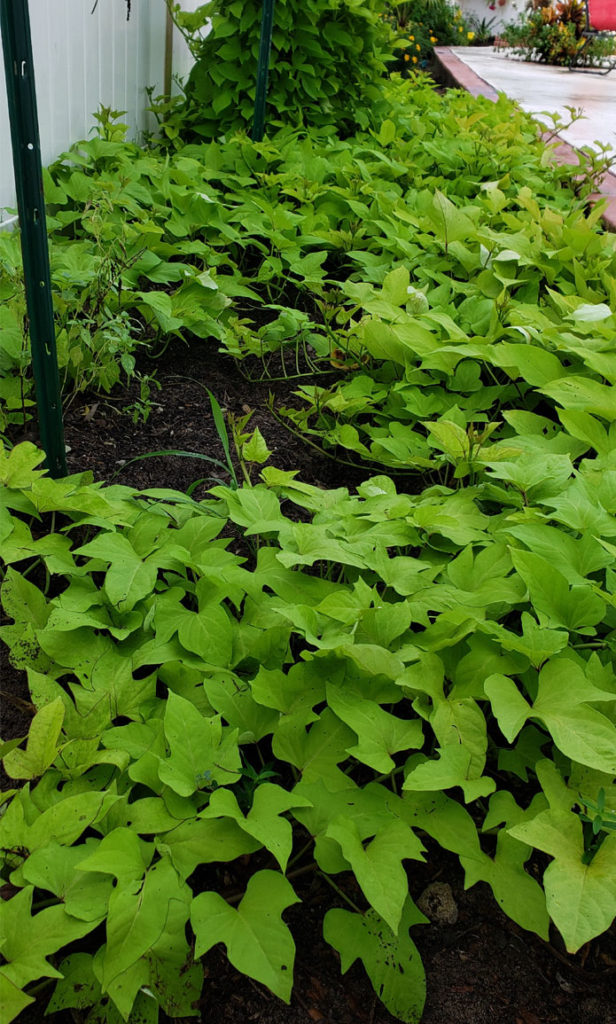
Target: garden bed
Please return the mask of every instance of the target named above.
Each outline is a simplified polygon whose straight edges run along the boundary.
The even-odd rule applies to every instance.
[[[616,935],[613,928],[574,957],[567,954],[558,938],[551,946],[515,925],[495,904],[488,887],[483,882],[466,891],[458,859],[432,843],[425,864],[415,863],[409,871],[409,889],[415,901],[434,882],[450,885],[457,921],[446,920],[452,908],[446,899],[430,926],[416,930],[415,937],[426,970],[427,998],[422,1024],[613,1024],[613,979],[616,968]],[[93,392],[74,403],[66,418],[69,473],[92,471],[98,480],[117,481],[139,489],[172,488],[184,491],[208,468],[197,459],[164,456],[129,462],[134,458],[167,446],[210,455],[223,454],[207,395],[208,388],[224,409],[239,416],[253,410],[252,424],[259,427],[272,453],[272,461],[281,469],[299,469],[301,479],[321,487],[347,486],[352,490],[366,474],[341,465],[298,440],[273,417],[267,401],[272,384],[253,385],[244,380],[235,361],[207,346],[174,342],[157,364],[157,377],[162,386],[149,421],[135,425],[123,409],[136,401],[137,385],[114,389],[108,400]],[[221,950],[215,949],[209,963],[199,1016],[185,1019],[217,1024],[396,1024],[379,1002],[359,964],[341,977],[339,959],[322,938],[322,919],[328,910],[344,904],[319,876],[311,872],[293,882],[302,903],[286,917],[298,947],[292,1002],[287,1007],[264,988],[234,970]],[[5,646],[0,647],[0,673],[3,701],[2,732],[4,741],[25,734],[32,718],[26,675],[9,665]],[[39,1024],[49,995],[45,993],[19,1016],[19,1024]],[[51,1024],[76,1024],[78,1017],[69,1011],[49,1015]],[[274,385],[280,402],[292,401],[293,381]],[[228,888],[241,888],[245,881],[232,873],[226,881]],[[138,368],[145,374],[154,370],[154,363],[143,357]],[[540,858],[530,869],[539,874],[543,867]],[[356,896],[358,887],[348,884],[349,896]],[[2,892],[3,899],[12,895],[8,885]],[[195,495],[205,494],[205,483]]]
[[[542,1024],[608,1020],[614,964],[616,769],[614,406],[616,316],[614,239],[602,232],[590,199],[605,165],[593,158],[565,167],[539,139],[536,124],[510,105],[435,93],[429,80],[414,78],[374,86],[377,103],[340,137],[327,124],[315,133],[284,126],[256,145],[242,132],[202,145],[195,106],[179,142],[177,109],[162,123],[163,141],[139,150],[104,110],[97,138],[78,144],[47,172],[58,343],[71,477],[54,482],[39,471],[40,452],[22,434],[31,399],[17,240],[0,238],[2,308],[0,412],[9,443],[0,450],[3,626],[16,717],[2,755],[9,788],[0,822],[7,938],[0,973],[10,1019],[29,1021],[57,977],[49,1009],[94,1024],[153,1024],[162,1019],[293,1021]],[[439,924],[424,889],[432,882],[449,884],[454,896]]]

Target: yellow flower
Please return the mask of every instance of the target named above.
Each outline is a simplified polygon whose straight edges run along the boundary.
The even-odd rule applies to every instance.
[[[461,26],[459,26],[458,30],[461,34],[463,31],[463,27]]]
[[[414,35],[409,35],[409,40],[414,42],[415,40],[415,39]]]
[[[404,59],[407,63],[410,59],[410,56],[406,53],[404,55]],[[413,58],[414,60],[417,58]]]
[[[418,59],[415,55],[414,57],[413,55],[412,60],[413,63],[417,63]]]
[[[467,32],[467,39],[470,41],[474,40],[475,34],[473,31],[468,31],[470,32]]]
[[[431,35],[430,38],[430,42],[434,44],[435,43],[437,42],[437,38],[436,37]]]
[[[419,51],[421,50],[421,48],[420,44],[416,44],[416,50]]]

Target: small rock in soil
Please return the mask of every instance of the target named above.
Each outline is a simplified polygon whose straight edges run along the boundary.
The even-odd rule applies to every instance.
[[[448,883],[438,882],[433,882],[424,889],[417,901],[418,908],[433,922],[440,925],[454,925],[458,919],[458,908],[453,895],[451,887]]]

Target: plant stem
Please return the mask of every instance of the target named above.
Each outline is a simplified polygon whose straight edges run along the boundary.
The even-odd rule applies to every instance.
[[[329,875],[319,869],[318,873],[337,893],[353,910],[359,914],[363,913],[360,909],[343,891],[331,878]]]

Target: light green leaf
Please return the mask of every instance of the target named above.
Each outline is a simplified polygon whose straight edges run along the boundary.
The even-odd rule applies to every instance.
[[[232,791],[225,788],[220,788],[212,793],[208,807],[200,813],[200,818],[214,818],[229,817],[238,822],[239,826],[273,854],[284,873],[291,852],[293,841],[293,834],[290,822],[280,815],[293,808],[310,806],[310,801],[299,794],[292,794],[274,784],[262,783],[255,790],[252,805],[245,818]]]
[[[27,1006],[34,1002],[34,998],[28,995],[17,985],[10,980],[6,975],[4,966],[0,966],[0,1024],[10,1024],[22,1011]]]
[[[89,921],[78,920],[67,914],[63,906],[49,907],[32,916],[31,909],[34,886],[28,885],[9,900],[0,902],[0,944],[5,962],[2,968],[3,977],[20,989],[40,977],[60,977],[60,973],[46,959],[62,947],[84,936],[94,929],[101,919]]]
[[[407,292],[410,282],[410,275],[409,270],[405,267],[399,267],[387,273],[384,279],[381,294],[383,299],[392,306],[402,306],[406,303],[408,295]],[[388,123],[384,121],[384,125]]]
[[[10,777],[16,779],[32,779],[40,777],[56,758],[58,751],[58,743],[64,717],[64,707],[62,699],[58,697],[38,711],[31,723],[25,751],[14,749],[3,758],[4,769]]]
[[[200,655],[206,663],[228,668],[232,653],[233,637],[231,619],[219,604],[212,602],[203,607],[197,612],[189,612],[179,607],[177,615],[178,635],[180,642],[186,650]]]
[[[563,367],[557,356],[536,345],[512,343],[501,343],[491,347],[486,355],[492,364],[503,368],[512,376],[519,376],[535,387],[539,387],[562,377]]]
[[[611,924],[616,914],[616,834],[608,835],[589,864],[583,863],[584,846],[582,823],[577,815],[550,808],[528,822],[516,825],[508,831],[515,838],[529,844],[553,857],[553,861],[545,871],[543,880],[549,914],[563,936],[568,951],[573,954],[586,943],[604,932]]]
[[[49,614],[49,607],[43,593],[33,584],[12,567],[8,567],[1,590],[2,606],[7,615],[11,617],[18,623],[30,622],[37,627],[45,627]]]
[[[222,715],[225,721],[233,728],[238,728],[238,744],[256,742],[275,731],[279,718],[277,712],[256,702],[251,691],[253,680],[248,683],[230,673],[206,680],[205,688],[208,701],[216,712]],[[263,633],[259,632],[257,636],[259,640],[264,639]],[[270,631],[266,639],[274,639]],[[253,655],[258,658],[258,652]],[[288,680],[288,674],[283,677]]]
[[[105,579],[105,590],[111,604],[117,606],[120,611],[130,611],[139,600],[153,593],[157,575],[157,568],[153,562],[143,561],[126,537],[118,533],[100,534],[91,541],[76,550],[75,554],[84,555],[110,563]]]
[[[508,677],[500,674],[493,674],[486,679],[484,686],[485,692],[491,703],[493,712],[498,722],[500,729],[508,743],[513,743],[520,730],[531,712],[531,708],[520,692],[514,681]]]
[[[404,905],[408,895],[408,879],[402,864],[402,859],[422,859],[422,844],[410,828],[398,819],[392,818],[389,823],[379,828],[374,838],[364,848],[355,820],[339,816],[326,830],[326,836],[338,843],[346,860],[350,863],[356,878],[367,900],[388,925],[394,934],[398,932]]]
[[[395,680],[404,671],[404,664],[398,656],[390,651],[383,645],[358,642],[351,644],[343,644],[336,648],[336,652],[344,655],[356,664],[362,671],[375,676],[383,675]],[[410,615],[405,610],[404,615],[407,627],[410,620]]]
[[[172,900],[188,905],[190,892],[187,886],[183,883],[169,860],[165,857],[147,872],[143,884],[135,882],[114,889],[110,899],[107,923],[107,940],[102,968],[102,988],[107,989],[156,945],[164,930]]]
[[[538,934],[547,941],[549,934],[549,920],[544,893],[540,885],[525,869],[525,863],[530,857],[532,848],[515,838],[501,827],[497,834],[496,851],[493,859],[478,848],[473,856],[460,855],[460,862],[465,872],[465,884],[467,888],[479,881],[486,881],[492,889],[495,899],[507,915],[521,926]],[[491,796],[489,811],[484,821],[483,832],[502,824],[508,826],[533,817],[537,810],[537,804],[544,806],[543,796],[536,796],[527,810],[519,809],[509,791],[500,791]]]
[[[438,759],[428,759],[419,763],[408,772],[403,786],[404,790],[432,792],[459,786],[463,789],[465,802],[467,802],[489,794],[494,791],[495,785],[494,781],[487,777],[477,777],[471,770],[472,755],[465,747],[452,745],[437,749]]]
[[[252,433],[249,439],[242,444],[242,454],[244,459],[249,462],[254,462],[260,464],[266,463],[272,453],[268,447],[258,427]]]
[[[0,741],[0,759],[4,759],[7,755],[26,740],[25,736],[21,737],[17,737],[14,739],[6,741]]]
[[[521,614],[522,635],[510,631],[493,621],[487,621],[479,626],[480,630],[497,640],[504,650],[518,652],[528,658],[532,666],[538,669],[550,656],[560,652],[567,647],[569,640],[568,633],[563,630],[554,630],[539,626],[535,618],[526,612]]]
[[[194,815],[194,808],[190,802],[186,810],[183,814],[170,813],[162,797],[144,797],[130,803],[126,809],[126,822],[128,827],[138,834],[162,834],[170,831],[183,821]]]
[[[428,921],[407,897],[398,931],[394,933],[375,911],[370,910],[363,915],[336,908],[328,911],[324,917],[323,932],[325,940],[339,952],[341,959],[341,970],[344,974],[356,959],[361,959],[375,992],[393,1016],[406,1024],[420,1024],[426,996],[425,973],[419,952],[409,935],[409,929],[414,925]]]
[[[611,447],[607,432],[597,419],[588,413],[581,410],[558,409],[558,415],[564,427],[572,436],[590,444],[598,454],[603,455],[608,454]]]
[[[17,490],[21,488],[27,489],[47,471],[34,468],[44,461],[45,453],[31,442],[23,442],[14,446],[6,456],[4,447],[0,448],[0,483],[9,488]]]
[[[32,851],[52,841],[56,841],[61,844],[71,845],[89,827],[103,817],[119,798],[113,794],[108,792],[82,792],[60,800],[44,810],[28,828],[25,843],[26,847]]]
[[[196,937],[195,956],[200,957],[220,941],[225,944],[229,960],[237,969],[265,985],[285,1002],[289,1003],[293,979],[293,968],[295,949],[291,933],[281,918],[283,911],[299,901],[292,887],[283,875],[269,870],[260,870],[250,878],[245,894],[237,908],[232,908],[217,892],[203,892],[192,900],[191,923]]]
[[[301,723],[290,722],[286,728],[282,722],[273,738],[273,751],[275,756],[294,765],[301,771],[303,780],[310,781],[321,778],[325,780],[338,778],[341,773],[336,765],[348,759],[348,748],[355,739],[357,735],[330,710],[326,707],[307,732]]]
[[[543,394],[559,403],[567,410],[578,410],[593,414],[612,422],[616,419],[616,397],[613,392],[613,386],[600,383],[589,378],[578,376],[572,374],[545,386],[540,389]]]
[[[327,699],[330,707],[338,717],[357,733],[358,743],[348,747],[348,753],[380,773],[388,773],[396,766],[391,755],[403,751],[419,749],[423,744],[423,734],[421,721],[417,719],[406,721],[386,712],[373,700],[366,699],[355,692],[349,683],[339,683],[328,682],[327,687]]]
[[[92,956],[85,953],[76,953],[69,956],[59,964],[62,977],[56,984],[53,994],[46,1008],[46,1014],[72,1008],[84,1010],[97,1003],[101,994],[100,984],[95,976],[92,965]]]
[[[187,797],[201,788],[206,788],[214,783],[222,785],[238,781],[241,774],[241,764],[237,742],[237,730],[223,729],[220,716],[204,717],[190,701],[170,691],[168,695],[164,720],[165,735],[170,749],[170,755],[159,763],[158,772],[161,781],[180,795]]]
[[[151,861],[154,851],[152,844],[146,843],[137,836],[136,832],[124,827],[118,827],[104,836],[93,851],[75,866],[82,872],[98,872],[111,875],[118,879],[122,884],[143,878],[145,872]]]
[[[614,700],[614,695],[593,686],[588,680],[580,667],[566,658],[555,658],[547,662],[539,676],[537,696],[532,708],[531,715],[540,719],[550,733],[557,747],[567,756],[580,763],[612,775],[616,775],[616,728],[609,718],[590,706],[592,702],[609,702]]]
[[[483,879],[491,886],[497,900],[506,912],[523,927],[532,929],[543,935],[547,934],[545,902],[540,886],[524,871],[524,863],[530,851],[519,842],[515,848],[497,846],[497,855],[493,860],[481,848],[475,824],[472,817],[459,802],[441,793],[414,793],[403,796],[402,814],[411,827],[418,828],[430,835],[440,846],[457,854],[466,873],[466,884],[470,886]]]
[[[159,940],[146,955],[149,977],[148,982],[149,1000],[156,1010],[155,1024],[158,1022],[158,1005],[169,1017],[192,1017],[195,1013],[195,1004],[200,997],[203,985],[203,969],[200,963],[194,963],[192,950],[187,940],[186,926],[190,913],[190,891],[185,889],[186,899],[171,901],[165,927]],[[138,1018],[134,1024],[141,1024]]]
[[[553,454],[541,455],[534,451],[521,453],[514,461],[503,460],[493,461],[486,457],[485,461],[491,470],[491,477],[509,482],[519,489],[526,496],[534,501],[561,493],[573,471],[571,460],[567,455]]]
[[[216,819],[190,820],[165,833],[164,840],[156,839],[156,846],[160,853],[168,855],[177,871],[183,879],[188,878],[199,865],[211,863],[232,861],[241,856],[252,853],[262,845],[241,829],[236,822],[229,818]]]
[[[23,877],[38,888],[53,893],[61,900],[68,914],[83,921],[92,921],[99,920],[105,915],[112,887],[112,880],[97,873],[80,870],[78,866],[84,855],[97,845],[97,840],[88,839],[84,845],[72,847],[64,847],[54,842],[38,849],[27,859],[22,868]]]
[[[487,747],[487,729],[484,714],[477,702],[472,698],[455,699],[453,695],[447,699],[435,699],[433,709],[429,716],[429,720],[440,747],[456,746],[461,745],[470,755],[469,770],[471,779],[478,779],[485,768]]]
[[[577,322],[586,323],[594,323],[599,322],[611,317],[612,312],[609,306],[604,303],[598,303],[592,304],[586,303],[577,307],[571,315],[571,319]]]
[[[387,119],[382,122],[378,137],[378,141],[382,146],[386,146],[394,140],[396,136],[396,128],[394,122],[388,119]]]
[[[157,575],[157,570],[154,564],[146,562],[134,558],[123,563],[113,562],[108,571],[105,578],[105,590],[111,604],[117,607],[119,611],[126,612],[133,608],[140,599],[153,593]]]
[[[534,609],[548,626],[565,628],[572,631],[595,626],[600,622],[605,614],[605,602],[593,590],[590,585],[581,585],[569,587],[567,580],[551,563],[541,556],[532,552],[511,548],[511,555],[515,568],[526,584],[529,590]]]
[[[468,459],[470,452],[470,440],[465,430],[453,422],[446,420],[423,423],[431,435],[429,442],[432,446],[445,453],[454,461]]]
[[[152,311],[163,333],[166,334],[176,331],[183,326],[183,321],[173,315],[173,308],[172,297],[164,291],[152,291],[146,292],[140,292],[136,293],[141,300],[142,306],[148,311]]]

